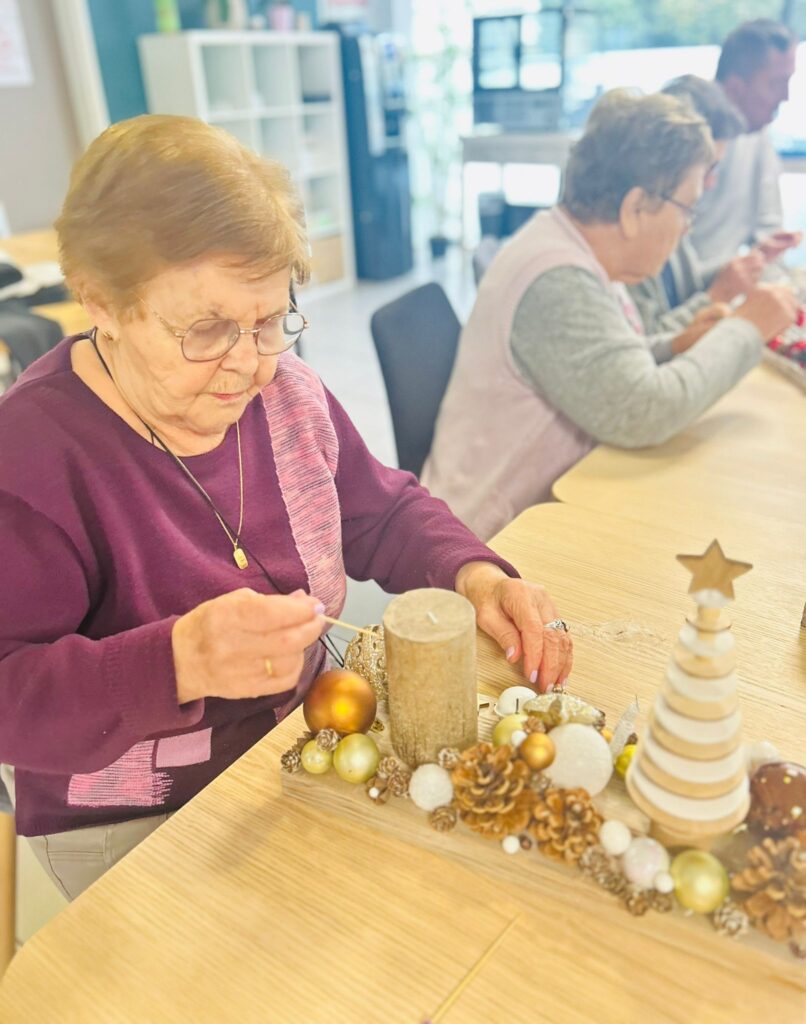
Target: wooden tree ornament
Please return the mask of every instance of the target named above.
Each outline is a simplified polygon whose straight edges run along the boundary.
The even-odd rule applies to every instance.
[[[417,589],[396,597],[389,604],[383,618],[388,678],[388,702],[392,743],[399,757],[412,767],[437,760],[438,752],[444,747],[463,749],[477,742],[476,630],[475,611],[470,602],[456,593],[438,589]]]
[[[742,742],[735,665],[735,644],[725,607],[734,596],[732,581],[752,568],[750,564],[727,559],[715,539],[703,555],[677,555],[679,561],[693,574],[689,590],[698,606],[696,616],[684,624],[666,671],[665,681],[654,703],[647,732],[631,763],[626,782],[632,800],[652,821],[652,834],[666,845],[708,847],[715,838],[729,831],[745,819],[749,805],[749,788]]]

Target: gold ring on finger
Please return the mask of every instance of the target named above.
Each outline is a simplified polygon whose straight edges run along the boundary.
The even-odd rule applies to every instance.
[[[274,673],[272,662],[270,658],[265,658],[264,661],[265,670],[268,677],[273,677]]]

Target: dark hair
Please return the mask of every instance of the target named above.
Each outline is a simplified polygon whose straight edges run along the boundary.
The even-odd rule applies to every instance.
[[[707,121],[714,141],[727,141],[735,138],[747,130],[747,123],[743,115],[730,100],[718,83],[705,80],[697,76],[689,74],[678,77],[664,86],[662,92],[673,96],[688,104]]]
[[[723,43],[716,74],[717,81],[723,82],[732,76],[736,76],[745,80],[749,79],[765,64],[769,51],[773,48],[784,54],[796,44],[797,39],[790,29],[782,23],[769,19],[757,19],[743,23],[727,36]]]
[[[645,96],[617,88],[605,94],[591,112],[584,134],[571,150],[566,171],[562,203],[571,215],[582,223],[615,223],[619,219],[622,202],[632,188],[640,187],[650,196],[672,195],[692,167],[710,164],[714,157],[713,143],[706,121],[690,107],[673,96],[658,93]]]

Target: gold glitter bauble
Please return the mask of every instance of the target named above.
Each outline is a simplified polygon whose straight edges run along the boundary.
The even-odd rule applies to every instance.
[[[300,754],[301,761],[303,769],[312,774],[322,774],[328,771],[332,765],[333,757],[331,752],[320,748],[315,739],[312,739],[305,744]]]
[[[384,630],[383,625],[371,625],[366,627],[373,635],[369,636],[365,633],[359,633],[348,643],[344,657],[344,668],[358,674],[370,682],[378,700],[383,701],[388,700],[388,676],[387,672]]]
[[[527,720],[527,715],[520,713],[514,713],[501,718],[494,728],[492,734],[492,742],[495,747],[511,744],[512,734],[517,731],[525,731],[524,727]]]
[[[549,735],[545,733],[530,733],[518,748],[518,754],[532,770],[540,771],[547,767],[553,762],[555,755],[555,749],[554,744]]]
[[[303,703],[303,711],[306,723],[312,732],[317,733],[324,729],[335,729],[339,734],[361,733],[370,728],[375,720],[377,705],[375,694],[370,684],[358,674],[341,669],[334,669],[321,674],[313,683]]]
[[[363,783],[376,774],[380,758],[378,749],[373,739],[365,734],[356,733],[344,737],[337,746],[333,754],[333,764],[337,773],[343,780],[355,784]]]
[[[675,884],[675,896],[682,906],[697,913],[706,914],[713,912],[722,904],[729,894],[730,884],[726,870],[717,858],[711,854],[701,850],[691,849],[677,855],[672,862],[670,872]]]

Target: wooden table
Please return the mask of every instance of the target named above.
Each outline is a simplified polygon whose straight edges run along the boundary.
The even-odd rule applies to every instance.
[[[793,382],[763,364],[751,372],[743,381],[680,435],[661,445],[638,451],[619,450],[601,444],[556,482],[553,495],[563,502],[648,523],[719,537],[723,547],[735,548],[757,533],[766,551],[786,559],[793,552],[806,550],[806,397]]]
[[[127,1022],[359,1022],[565,1024],[737,1024],[775,1020],[777,1024],[803,1024],[806,996],[803,968],[797,961],[774,959],[716,936],[706,923],[656,915],[636,919],[578,875],[535,866],[545,884],[540,895],[367,828],[306,807],[281,793],[277,759],[302,727],[297,712],[22,947],[0,988],[0,1019],[6,1024],[36,1020]],[[544,582],[578,632],[573,689],[616,716],[636,692],[646,705],[659,686],[674,636],[690,606],[687,575],[672,556],[699,547],[699,536],[646,527],[559,504],[529,510],[499,535],[494,545],[526,574]],[[748,735],[766,736],[789,756],[803,756],[804,640],[784,622],[795,598],[781,566],[764,563],[738,582],[735,618]],[[515,673],[482,637],[480,684],[492,692],[512,682]],[[748,553],[736,545],[728,553],[742,558]]]
[[[18,265],[23,268],[30,264],[51,261],[58,261],[58,249],[55,231],[50,228],[0,239],[0,250],[7,252]],[[80,332],[91,326],[90,319],[80,304],[74,300],[34,307],[33,312],[58,322],[66,336]]]

